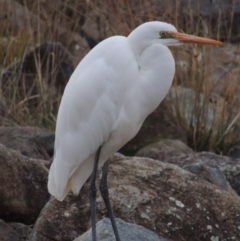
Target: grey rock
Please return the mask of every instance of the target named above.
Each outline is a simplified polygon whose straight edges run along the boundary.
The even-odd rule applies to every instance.
[[[4,19],[8,19],[5,22],[5,28],[7,29],[11,29],[11,34],[16,35],[21,31],[27,26],[31,27],[28,29],[33,31],[36,30],[38,25],[41,24],[42,26],[43,22],[38,18],[38,16],[32,13],[26,8],[25,8],[20,4],[16,1],[10,0],[11,1],[5,0],[0,0],[0,10],[1,8],[0,15],[1,22]],[[1,25],[2,28],[4,25]]]
[[[162,161],[172,157],[177,156],[189,154],[193,154],[194,152],[193,150],[180,140],[175,140],[165,139],[156,143],[150,144],[145,147],[144,147],[138,151],[135,155],[136,156],[142,157],[146,157]]]
[[[6,223],[2,220],[0,220],[0,240],[3,241],[21,241],[21,238],[20,235],[11,227],[12,226]]]
[[[191,67],[189,60],[192,56],[191,45],[186,45],[183,49],[176,48],[174,52],[176,64],[176,73],[175,75],[182,86],[175,86],[171,89],[169,94],[173,103],[174,113],[185,127],[188,130],[192,130],[194,134],[189,135],[188,143],[194,146],[198,146],[198,151],[206,149],[219,152],[226,153],[232,148],[233,143],[237,143],[239,139],[239,133],[240,127],[238,119],[239,115],[240,97],[238,94],[240,91],[239,79],[240,65],[240,49],[237,44],[229,44],[219,48],[210,48],[208,52],[200,51],[195,55],[199,66],[204,66],[204,70],[207,74],[203,77],[211,88],[197,91],[198,87],[192,85],[192,89],[184,87],[190,81],[189,76],[189,71]],[[190,73],[197,73],[197,79],[202,77],[198,74],[202,71]],[[219,145],[222,141],[225,145]],[[194,139],[190,140],[194,135]]]
[[[25,98],[26,98],[26,92],[28,95],[36,95],[39,91],[36,81],[37,76],[40,74],[39,71],[41,71],[41,76],[41,80],[46,89],[44,90],[51,90],[52,95],[56,98],[61,96],[66,84],[72,73],[75,67],[73,62],[76,60],[73,57],[61,43],[57,42],[52,42],[48,43],[45,43],[35,48],[24,56],[22,59],[12,64],[3,70],[1,74],[2,85],[5,90],[4,95],[6,99],[10,99],[12,89],[8,87],[11,83],[17,85],[18,87],[17,95],[15,97],[17,102]],[[37,101],[43,101],[38,98],[33,98],[33,100],[29,100],[25,103],[30,105],[29,106],[33,107],[40,103]]]
[[[181,116],[185,121],[187,126],[192,126],[196,127],[199,121],[203,124],[206,130],[209,131],[213,128],[215,121],[217,117],[216,109],[211,105],[210,105],[208,101],[206,103],[206,98],[202,93],[198,93],[198,92],[190,88],[186,88],[181,86],[177,86],[172,88],[171,87],[170,94],[172,98],[175,103],[179,102],[178,104],[180,113],[176,113],[176,109],[174,112],[175,115],[180,114]],[[198,117],[199,113],[195,111],[196,107],[200,109],[206,108],[206,115]],[[203,106],[205,105],[206,107]]]
[[[63,241],[72,241],[80,235],[89,229],[90,223],[90,214],[88,192],[85,185],[81,191],[82,195],[75,196],[70,193],[65,199],[61,202],[52,197],[50,199],[46,204],[42,210],[35,224],[30,237],[30,241]]]
[[[28,225],[21,223],[11,222],[7,224],[10,225],[19,236],[21,241],[29,241],[30,235],[32,231],[32,225]]]
[[[72,58],[74,63],[74,67],[76,67],[77,63],[86,55],[89,50],[89,47],[85,39],[78,34],[71,31],[72,25],[65,25],[66,21],[65,14],[59,13],[58,17],[52,19],[52,21],[47,23],[40,17],[39,19],[38,10],[33,6],[36,4],[32,1],[24,1],[4,0],[0,0],[0,11],[0,18],[3,23],[1,26],[2,28],[11,30],[12,37],[18,36],[26,27],[30,34],[26,33],[26,36],[30,36],[34,38],[33,43],[38,38],[38,34],[36,34],[36,31],[39,27],[41,30],[41,36],[44,37],[44,41],[49,43],[53,41],[53,32],[54,34],[54,41],[62,44],[62,45],[67,48],[65,58],[70,52],[74,58]],[[57,14],[56,10],[46,5],[42,2],[39,2],[40,6],[46,14],[44,18],[45,20]],[[30,43],[30,47],[34,48],[35,44],[31,45],[31,40]],[[64,17],[64,21],[60,21],[60,17]],[[53,64],[58,68],[56,62]],[[60,25],[58,21],[63,22]],[[76,6],[77,2],[73,4]],[[77,21],[75,17],[72,18]],[[61,5],[59,0],[58,4]],[[83,8],[81,5],[79,8]],[[56,51],[55,54],[59,54]],[[55,55],[55,60],[57,60]],[[69,66],[69,63],[66,64]],[[80,15],[76,13],[79,16]]]
[[[41,210],[50,197],[47,190],[47,183],[48,171],[45,167],[41,160],[31,159],[24,156],[20,154],[16,151],[11,151],[7,149],[4,145],[0,144],[0,208],[0,218],[5,221],[12,222],[21,222],[27,224],[33,224],[37,218]]]
[[[26,225],[21,223],[7,223],[0,219],[0,240],[3,241],[29,241],[29,238],[32,228],[30,225]]]
[[[0,100],[0,120],[4,122],[4,120],[6,120],[8,118],[9,114],[9,109],[6,103],[6,100],[5,99],[1,97]]]
[[[229,150],[228,155],[229,156],[234,159],[238,159],[239,162],[240,160],[240,146],[235,146],[233,147]]]
[[[240,3],[239,1],[227,0],[211,0],[213,1],[207,0],[181,0],[182,4],[182,7],[186,9],[185,10],[186,12],[191,9],[198,10],[199,12],[200,13],[206,16],[219,17],[220,13],[221,14],[224,16],[229,14],[231,10],[234,13],[240,13]]]
[[[16,126],[10,126],[8,127],[0,127],[0,143],[4,145],[10,149],[19,151],[23,155],[28,157],[35,158],[39,159],[39,158],[47,160],[53,155],[54,143],[55,136],[53,131],[47,129],[43,129],[36,127],[32,127],[28,126],[24,127]]]
[[[116,222],[121,240],[128,241],[168,241],[165,239],[161,238],[153,232],[139,225],[128,223],[119,218],[116,218]],[[97,237],[98,241],[115,241],[115,237],[112,228],[111,224],[110,219],[106,218],[104,218],[97,223]],[[92,231],[91,229],[85,233],[73,241],[92,241]]]
[[[217,155],[213,153],[207,152],[197,153],[184,155],[177,157],[169,158],[161,161],[175,164],[196,174],[200,177],[226,190],[227,189],[231,193],[233,189],[240,197],[240,161],[224,156]],[[226,183],[226,179],[228,182],[231,186]]]
[[[195,26],[193,21],[196,19],[202,19],[202,25],[197,23],[203,27],[205,31],[217,36],[217,34],[219,31],[221,39],[228,40],[230,31],[231,28],[230,40],[237,43],[240,38],[240,28],[239,24],[240,16],[240,0],[163,0],[160,2],[155,3],[157,4],[161,4],[161,8],[166,9],[170,8],[174,11],[175,10],[181,13],[178,19],[179,28],[185,31],[189,28],[189,25]],[[224,26],[229,26],[225,28]]]
[[[184,165],[183,167],[184,169],[189,171],[206,180],[212,183],[226,191],[229,191],[229,187],[227,182],[223,173],[217,166],[213,167],[199,163],[190,163],[192,164]]]
[[[178,140],[162,140],[157,143],[151,144],[141,149],[137,152],[135,156],[147,157],[158,160],[162,161],[169,162],[174,159],[176,161],[173,163],[177,164],[179,157],[194,154],[194,151],[185,144]],[[192,162],[188,162],[186,165],[182,165],[181,167],[193,173],[203,179],[212,183],[226,191],[232,191],[231,186],[230,188],[223,173],[218,167],[217,164],[210,166],[210,165],[199,162],[193,160]]]

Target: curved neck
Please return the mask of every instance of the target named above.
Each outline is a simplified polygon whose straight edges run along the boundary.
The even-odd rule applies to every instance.
[[[141,104],[145,109],[151,111],[146,114],[150,114],[154,110],[155,110],[160,103],[167,94],[171,86],[173,80],[175,69],[175,62],[172,55],[171,51],[166,46],[159,44],[153,44],[145,49],[139,57],[138,61],[139,71],[139,95],[141,98]]]
[[[143,31],[139,31],[139,30],[137,27],[135,30],[131,32],[127,38],[129,44],[135,56],[136,57],[137,57],[141,56],[142,52],[153,43],[148,39],[145,37],[146,33]],[[143,34],[144,32],[144,35]]]

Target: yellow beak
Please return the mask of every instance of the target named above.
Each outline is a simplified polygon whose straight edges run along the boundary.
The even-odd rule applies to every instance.
[[[193,43],[202,44],[217,45],[221,45],[223,44],[219,41],[207,38],[200,37],[186,34],[178,32],[169,32],[170,35],[174,38],[183,43]]]

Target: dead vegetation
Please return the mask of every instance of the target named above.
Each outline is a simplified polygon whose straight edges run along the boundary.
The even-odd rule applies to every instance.
[[[99,1],[58,0],[51,2],[44,0],[20,0],[16,1],[0,0],[0,73],[1,99],[6,102],[8,114],[7,118],[2,118],[2,125],[34,125],[54,128],[59,104],[64,87],[72,71],[85,54],[98,42],[114,34],[127,35],[131,30],[144,21],[159,20],[172,23],[181,31],[193,34],[219,39],[227,43],[235,41],[240,31],[234,24],[234,12],[236,1],[234,1],[225,8],[225,12],[217,12],[214,5],[208,15],[203,16],[199,4],[190,7],[190,1],[144,0],[138,1],[134,0],[114,1],[107,0]],[[229,55],[226,65],[219,65],[225,57],[209,47],[193,45],[172,50],[176,58],[177,70],[171,95],[174,111],[180,123],[188,133],[189,145],[198,151],[209,150],[224,154],[234,145],[239,142],[239,82],[240,70],[238,57],[239,53],[239,46]],[[213,113],[213,121],[209,124],[210,109]],[[180,86],[186,88],[179,92],[175,90]],[[231,51],[222,47],[221,51]],[[187,98],[186,93],[191,93]],[[186,118],[185,112],[189,112]],[[185,90],[190,88],[190,92]]]

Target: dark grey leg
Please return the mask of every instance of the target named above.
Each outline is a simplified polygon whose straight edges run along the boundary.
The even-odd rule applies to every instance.
[[[121,241],[119,235],[116,224],[114,216],[109,199],[109,195],[108,191],[107,180],[108,173],[109,161],[107,160],[104,164],[102,168],[102,177],[100,185],[100,189],[102,197],[104,201],[110,218],[112,225],[115,236],[117,241]]]
[[[96,153],[95,157],[93,170],[91,178],[91,180],[89,188],[89,193],[90,203],[91,213],[92,231],[92,241],[97,241],[96,232],[96,186],[95,184],[97,171],[99,158],[101,149],[101,146],[100,146]]]

